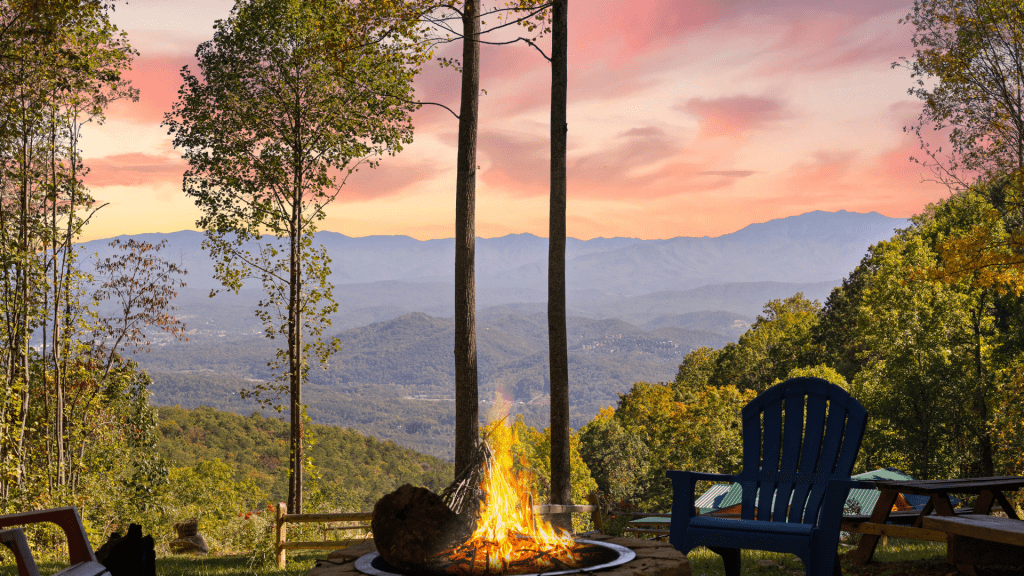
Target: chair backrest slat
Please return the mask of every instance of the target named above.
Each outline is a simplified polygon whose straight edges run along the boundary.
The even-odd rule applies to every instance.
[[[741,518],[790,522],[816,523],[825,489],[829,479],[849,479],[866,422],[866,410],[843,389],[818,378],[794,378],[770,388],[749,403],[742,411],[743,431],[743,469],[737,479],[743,488]]]
[[[787,509],[803,509],[803,501],[790,500],[797,481],[797,469],[799,462],[802,440],[804,433],[804,396],[788,395],[784,401],[784,408],[785,412],[784,421],[782,456],[778,472],[779,476],[772,517],[777,520],[787,517]]]
[[[793,495],[793,502],[801,505],[792,507],[786,521],[793,522],[801,522],[803,518],[806,507],[811,485],[809,479],[816,470],[821,454],[821,448],[825,423],[825,418],[814,415],[825,414],[827,409],[827,401],[824,395],[812,391],[807,397],[806,410],[807,416],[797,476],[800,479],[796,485]]]
[[[782,397],[779,395],[769,399],[763,409],[762,446],[762,460],[759,467],[760,471],[758,485],[759,500],[756,504],[757,511],[756,516],[758,520],[769,520],[772,509],[772,501],[778,476],[777,472],[780,459],[782,428],[782,414],[783,408]]]

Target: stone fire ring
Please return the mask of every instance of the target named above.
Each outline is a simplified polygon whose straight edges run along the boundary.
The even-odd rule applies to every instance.
[[[635,553],[635,558],[625,563],[604,569],[599,566],[582,569],[578,573],[585,574],[593,573],[603,576],[692,576],[686,557],[666,542],[616,537],[591,533],[582,535],[588,540],[627,548]],[[356,561],[365,555],[377,553],[372,539],[361,543],[331,553],[327,559],[318,560],[315,567],[310,570],[307,576],[364,576],[363,572],[356,568]],[[544,576],[556,574],[548,571]]]
[[[597,571],[627,563],[636,558],[635,552],[627,547],[612,543],[579,539],[577,543],[595,545],[612,550],[618,554],[614,560],[581,569],[573,569],[542,572],[523,576],[538,576],[542,574],[546,576],[558,576],[586,571]],[[388,572],[374,565],[379,556],[378,552],[371,552],[357,559],[355,565],[359,572],[373,576],[402,576],[401,573]]]

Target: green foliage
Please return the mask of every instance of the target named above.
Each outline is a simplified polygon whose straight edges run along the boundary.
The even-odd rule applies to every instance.
[[[618,407],[613,411],[609,408],[580,431],[581,454],[593,472],[598,485],[608,494],[633,507],[641,507],[653,512],[666,512],[670,509],[672,496],[671,484],[665,474],[668,469],[677,469],[729,473],[738,473],[742,454],[740,410],[755,394],[753,390],[741,391],[736,386],[692,388],[669,384],[653,384],[637,382],[629,393],[621,395]],[[636,469],[616,470],[616,464],[640,462]]]
[[[941,178],[951,185],[955,182],[961,189],[968,187],[957,172],[976,173],[989,177],[1024,168],[1024,125],[1020,123],[1023,98],[1019,89],[1024,83],[1022,55],[1018,48],[1024,40],[1024,11],[1017,0],[969,0],[954,2],[934,0],[915,0],[913,11],[899,21],[913,26],[915,53],[912,61],[902,58],[902,66],[910,70],[916,85],[907,91],[925,103],[915,131]],[[949,127],[950,152],[943,162],[925,144],[920,132],[926,124],[937,130]]]
[[[288,493],[286,483],[289,429],[288,422],[254,413],[246,417],[205,407],[188,410],[178,407],[158,408],[160,420],[157,449],[167,462],[177,467],[195,467],[206,461],[219,460],[232,467],[232,478],[237,482],[250,481],[273,502],[283,501]],[[327,501],[325,506],[343,511],[368,511],[381,496],[406,482],[440,491],[453,477],[452,464],[399,447],[391,441],[380,441],[349,429],[313,424],[309,433],[317,439],[309,451],[319,476],[317,487]]]
[[[182,187],[204,213],[196,224],[207,231],[206,245],[215,263],[215,276],[225,287],[238,293],[247,278],[259,279],[266,295],[256,310],[268,338],[285,337],[286,343],[268,363],[274,381],[252,387],[254,394],[269,393],[268,404],[287,392],[292,419],[289,508],[294,513],[302,513],[303,422],[300,417],[302,384],[307,378],[311,356],[322,365],[341,347],[336,337],[325,341],[321,337],[337,307],[331,296],[329,258],[322,246],[314,250],[311,240],[318,221],[325,217],[324,207],[336,197],[348,176],[361,164],[374,168],[383,154],[395,154],[412,139],[411,80],[423,56],[405,51],[399,33],[417,33],[417,29],[382,18],[391,2],[347,2],[284,0],[246,0],[236,3],[228,19],[216,21],[214,39],[201,44],[196,52],[202,80],[183,67],[179,99],[164,121],[189,164]],[[242,248],[246,240],[261,240],[266,233],[277,240],[262,243],[256,254]]]
[[[781,382],[792,378],[811,377],[822,379],[848,390],[850,386],[843,376],[830,366],[823,364],[817,364],[819,365],[794,368],[783,378],[777,379],[772,385],[777,384]]]
[[[714,378],[718,385],[733,384],[741,388],[763,391],[776,379],[808,361],[814,354],[810,339],[813,328],[817,323],[821,308],[819,302],[806,300],[800,292],[791,297],[781,300],[772,300],[765,305],[763,315],[759,315],[749,330],[733,345],[727,345],[718,360]]]
[[[732,386],[761,392],[796,368],[818,363],[822,347],[813,339],[821,314],[821,305],[816,301],[808,301],[800,292],[788,298],[769,301],[752,326],[737,341],[717,350],[702,347],[687,354],[680,365],[675,380],[676,387],[697,390],[706,386]]]
[[[519,456],[518,463],[525,466],[536,475],[536,480],[532,487],[532,491],[538,502],[549,502],[551,481],[551,428],[546,428],[542,433],[527,425],[520,414],[513,422],[513,433],[518,442],[513,448],[514,458]],[[578,433],[570,436],[570,483],[572,504],[588,504],[588,495],[599,488],[592,476],[591,471],[580,453],[581,447],[580,437]],[[582,532],[592,528],[589,516],[573,515],[573,531]]]
[[[581,456],[588,466],[602,495],[610,496],[613,502],[640,503],[650,489],[649,483],[652,461],[649,448],[640,434],[623,426],[621,419],[615,417],[616,411],[609,407],[601,410],[597,416],[580,430],[581,445],[580,446]]]

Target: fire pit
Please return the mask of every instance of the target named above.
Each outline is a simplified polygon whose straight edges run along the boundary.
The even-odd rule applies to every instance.
[[[540,572],[527,575],[543,574],[547,576],[556,576],[583,571],[596,571],[621,565],[636,559],[636,553],[627,547],[609,542],[601,542],[593,540],[576,540],[577,544],[582,545],[586,559],[582,568],[572,568],[561,570]],[[402,576],[401,572],[391,566],[376,552],[371,552],[359,557],[355,563],[355,567],[359,572],[372,576]],[[467,574],[474,574],[471,567]],[[479,570],[478,574],[482,572],[486,574],[486,570]]]
[[[586,539],[628,548],[636,555],[634,559],[615,566],[582,568],[580,572],[588,574],[599,570],[599,576],[692,576],[686,557],[666,542],[615,537],[597,534],[587,534]],[[315,567],[309,572],[307,576],[362,576],[366,573],[357,568],[357,562],[362,558],[376,552],[373,540],[330,553],[327,559],[318,560]],[[545,576],[554,573],[548,572]]]
[[[514,431],[499,421],[487,427],[485,439],[459,477],[440,496],[424,488],[405,485],[380,499],[374,507],[372,525],[375,549],[365,551],[353,560],[351,571],[374,576],[548,576],[628,567],[639,558],[642,565],[650,560],[639,555],[634,541],[618,542],[599,536],[584,540],[553,526],[543,517],[534,514],[533,495],[529,487],[536,484],[536,477],[525,461],[513,462],[513,448],[517,443]],[[689,572],[685,557],[669,545],[660,542],[655,556],[668,563],[658,563],[657,576],[680,576]],[[637,569],[630,569],[626,574],[637,574]]]

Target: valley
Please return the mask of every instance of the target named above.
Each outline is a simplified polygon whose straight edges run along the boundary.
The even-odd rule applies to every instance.
[[[721,237],[649,241],[624,238],[572,241],[567,251],[567,293],[571,426],[579,428],[638,381],[672,381],[685,354],[700,347],[721,348],[745,333],[767,302],[800,293],[822,303],[873,242],[887,238],[906,221],[870,214],[816,212],[754,225]],[[314,422],[344,426],[442,458],[450,458],[454,415],[454,336],[451,240],[418,241],[407,237],[352,238],[323,232],[316,237],[330,248],[336,310],[327,336],[337,336],[343,345],[324,367],[312,367],[303,397]],[[187,287],[178,291],[176,316],[186,323],[187,342],[154,331],[150,351],[135,357],[152,376],[152,404],[190,408],[205,405],[241,414],[277,414],[276,398],[242,399],[240,391],[274,378],[268,366],[279,343],[268,339],[253,312],[262,292],[248,283],[237,293],[209,294],[218,287],[198,232],[180,232],[166,235],[143,235],[147,241],[168,240],[161,256],[188,268]],[[481,419],[501,414],[522,414],[530,425],[544,429],[548,419],[548,354],[546,308],[544,301],[546,240],[525,234],[478,240],[477,337]],[[106,243],[98,241],[82,246],[101,257]]]

